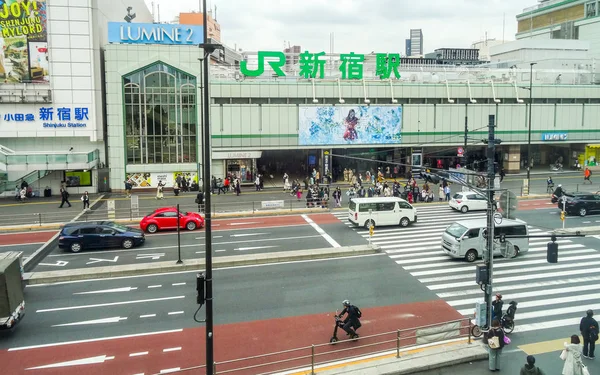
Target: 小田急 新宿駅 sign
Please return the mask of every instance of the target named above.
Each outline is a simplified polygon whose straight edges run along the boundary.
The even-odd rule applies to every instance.
[[[198,45],[203,43],[203,27],[192,25],[167,24],[132,23],[122,22],[109,22],[108,27],[108,43],[139,44],[185,45]]]

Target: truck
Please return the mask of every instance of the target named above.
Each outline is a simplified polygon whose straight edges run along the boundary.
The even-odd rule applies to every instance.
[[[24,272],[22,264],[22,253],[18,252],[7,252],[5,253],[0,253],[0,330],[8,330],[14,328],[21,320],[25,314],[24,288],[23,277]]]

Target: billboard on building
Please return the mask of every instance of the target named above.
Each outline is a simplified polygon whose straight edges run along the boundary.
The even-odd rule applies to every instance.
[[[299,108],[299,145],[333,145],[356,144],[388,144],[401,142],[402,107],[398,106],[330,106],[326,107],[308,106]]]
[[[47,5],[46,0],[31,1],[15,0],[0,0],[0,84],[7,83],[32,82],[47,82],[49,78],[49,71],[47,29]]]

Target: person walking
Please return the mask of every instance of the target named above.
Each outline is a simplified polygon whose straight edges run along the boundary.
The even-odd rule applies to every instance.
[[[90,201],[89,196],[87,191],[86,190],[82,196],[81,195],[81,200],[83,204],[83,210],[87,209],[85,208],[89,209],[89,203]]]
[[[440,185],[439,183],[438,193],[438,197],[440,202],[443,201],[443,200],[445,196],[445,190],[441,183]]]
[[[488,350],[489,354],[488,359],[489,370],[493,372],[500,371],[500,367],[501,357],[502,350],[505,344],[505,336],[498,319],[494,319],[492,322],[492,327],[487,333],[486,337],[488,341]]]
[[[504,168],[501,168],[499,174],[500,178],[500,182],[502,182],[505,176],[505,172]]]
[[[23,204],[27,199],[27,192],[26,188],[22,188],[24,189],[21,189],[19,194],[20,200]]]
[[[580,331],[583,338],[583,357],[589,359],[594,359],[595,343],[598,339],[598,335],[599,329],[598,323],[593,317],[593,310],[589,309],[586,313],[586,317],[581,318],[580,327]]]
[[[592,183],[591,179],[590,179],[592,174],[591,170],[588,169],[590,168],[586,168],[584,172],[584,181],[583,183],[585,184],[587,180],[591,185]]]
[[[66,189],[62,189],[61,187],[60,191],[61,195],[61,204],[59,207],[59,208],[63,208],[63,206],[66,202],[70,207],[72,206],[69,201],[68,198],[69,198],[69,194]]]
[[[156,198],[157,200],[160,199],[162,200],[164,197],[163,188],[165,185],[160,179],[157,185],[157,189]]]
[[[131,180],[126,180],[125,182],[124,180],[126,194],[127,198],[131,198],[131,195],[132,185],[130,181]]]
[[[450,201],[451,190],[449,185],[447,185],[444,187],[445,199],[446,201]]]
[[[526,359],[527,362],[520,371],[520,375],[545,375],[545,374],[539,367],[535,366],[535,359],[532,355],[528,355]]]
[[[199,213],[203,213],[204,211],[204,194],[202,190],[199,190],[199,191],[195,200],[195,202],[198,206],[198,211]]]
[[[565,349],[561,353],[560,357],[565,363],[562,371],[562,375],[583,375],[583,369],[584,365],[582,361],[582,349],[578,335],[571,335],[570,343],[564,342]]]

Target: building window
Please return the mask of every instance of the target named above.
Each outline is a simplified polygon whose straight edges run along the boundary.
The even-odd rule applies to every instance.
[[[124,82],[125,124],[127,159],[127,164],[152,164],[193,163],[197,162],[197,135],[196,82],[195,78],[163,63],[156,63],[123,78]]]
[[[585,10],[585,16],[586,18],[595,17],[597,14],[597,2],[595,1],[590,2],[586,3]]]

